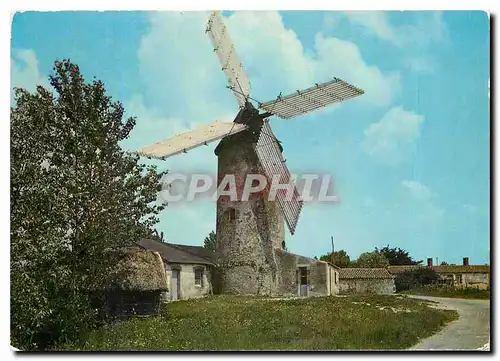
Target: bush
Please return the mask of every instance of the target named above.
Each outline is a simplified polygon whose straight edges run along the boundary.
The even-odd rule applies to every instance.
[[[432,269],[425,267],[409,270],[396,275],[395,280],[396,292],[405,291],[417,287],[433,284],[438,280],[438,276],[436,272]]]
[[[458,288],[451,285],[441,284],[443,285],[436,284],[432,284],[413,288],[409,291],[413,294],[441,297],[463,298],[472,299],[490,299],[490,289],[479,289],[475,287],[460,287]]]

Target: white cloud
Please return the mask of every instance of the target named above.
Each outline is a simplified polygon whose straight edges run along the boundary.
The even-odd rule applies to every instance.
[[[143,91],[126,104],[127,113],[138,115],[138,123],[128,144],[137,148],[174,135],[181,130],[216,120],[233,120],[237,112],[237,104],[229,90],[225,89],[226,79],[208,37],[205,33],[208,12],[175,13],[171,12],[156,12],[149,15],[150,26],[148,32],[142,39],[138,51],[139,69],[143,82]],[[372,106],[387,106],[393,103],[399,92],[399,76],[397,72],[384,73],[374,65],[367,64],[357,46],[353,43],[318,33],[315,38],[314,49],[305,49],[294,31],[285,28],[280,13],[273,11],[261,12],[237,12],[224,19],[228,27],[240,58],[248,74],[252,87],[251,95],[262,102],[275,98],[280,92],[287,93],[338,77],[342,78],[365,90],[366,94],[359,98],[359,102]],[[163,212],[159,227],[165,231],[166,237],[182,234],[180,227],[209,221],[204,230],[196,231],[195,227],[190,228],[191,234],[175,241],[186,243],[201,242],[210,223],[215,228],[215,204],[194,204],[184,207],[173,207]],[[216,173],[217,159],[213,152],[215,145],[197,148],[189,152],[167,159],[162,166],[172,171],[193,171],[202,168]]]
[[[318,33],[315,39],[314,52],[306,51],[294,31],[285,28],[279,12],[268,11],[264,12],[237,12],[224,19],[252,84],[252,96],[261,101],[273,99],[281,92],[286,93],[311,86],[315,83],[331,80],[336,75],[366,90],[366,94],[358,100],[373,105],[386,106],[392,103],[397,96],[400,88],[398,72],[383,73],[376,66],[366,64],[356,44]],[[151,30],[143,39],[138,53],[141,73],[145,84],[149,89],[147,98],[149,103],[155,104],[176,103],[168,110],[170,115],[188,117],[197,122],[205,122],[224,114],[236,114],[236,104],[229,90],[224,91],[226,80],[207,36],[204,31],[209,14],[202,12],[183,13],[159,12],[150,15]]]
[[[387,106],[397,97],[399,90],[399,74],[395,72],[384,74],[376,66],[367,64],[363,58],[356,44],[333,37],[327,37],[320,32],[315,35],[314,49],[305,49],[293,30],[285,28],[281,15],[277,12],[236,12],[228,18],[228,25],[237,48],[249,73],[256,96],[266,99],[273,98],[280,92],[286,93],[312,86],[316,82],[330,81],[334,76],[342,78],[365,90],[366,94],[361,97],[359,101],[378,106]],[[250,39],[247,34],[252,34]]]
[[[416,222],[421,222],[433,221],[440,218],[444,215],[444,210],[434,202],[437,197],[437,195],[430,190],[427,186],[417,181],[411,180],[403,180],[401,183],[402,187],[409,193],[414,200],[418,202],[418,211],[415,212],[415,207],[414,210],[414,218]]]
[[[405,66],[411,71],[422,74],[432,74],[436,70],[437,66],[436,62],[429,56],[422,55],[420,56],[406,56],[403,61]]]
[[[403,180],[400,184],[404,187],[409,191],[412,196],[419,200],[425,201],[429,200],[434,196],[428,187],[416,181]]]
[[[39,64],[35,52],[31,49],[12,49],[11,66],[11,99],[13,99],[13,88],[16,87],[23,88],[33,93],[36,89],[37,85],[41,85],[45,87],[49,86],[47,78],[42,75],[39,69]]]
[[[381,39],[389,42],[401,48],[407,48],[414,47],[425,48],[431,44],[446,41],[448,37],[448,31],[443,18],[443,12],[437,11],[426,11],[414,12],[411,14],[414,19],[413,23],[408,23],[397,25],[390,21],[390,16],[391,12],[383,11],[348,11],[340,13],[353,25],[363,28],[369,33]]]
[[[376,160],[382,163],[390,165],[395,165],[404,161],[416,142],[420,135],[421,127],[424,121],[424,116],[405,110],[402,107],[398,106],[392,108],[377,122],[370,125],[365,131],[365,138],[363,143],[363,147],[366,152]]]
[[[433,44],[439,44],[447,42],[449,38],[448,30],[443,17],[443,12],[437,11],[419,11],[406,14],[414,19],[412,22],[407,22],[403,24],[395,24],[391,19],[391,12],[383,11],[345,11],[347,12],[329,13],[325,16],[325,25],[327,29],[337,26],[343,20],[347,20],[353,28],[357,28],[367,34],[388,42],[410,54],[404,58],[403,65],[414,72],[423,73],[430,73],[435,70],[436,64],[425,53],[429,46]]]
[[[361,96],[372,105],[385,106],[391,105],[398,95],[400,88],[400,78],[399,73],[393,72],[386,74],[382,73],[378,67],[366,64],[362,57],[359,49],[354,43],[333,37],[326,37],[320,33],[316,35],[317,64],[316,73],[318,78],[323,78],[333,73],[344,79],[365,90],[365,95]]]

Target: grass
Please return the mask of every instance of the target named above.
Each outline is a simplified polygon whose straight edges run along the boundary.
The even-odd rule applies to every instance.
[[[376,349],[402,349],[407,348],[436,332],[448,322],[459,317],[455,311],[434,309],[427,306],[427,302],[402,296],[370,296],[328,297],[288,300],[273,300],[255,297],[215,296],[210,298],[175,302],[163,305],[161,316],[153,318],[135,318],[110,324],[91,333],[78,345],[66,345],[58,349],[72,350],[295,350]]]
[[[446,285],[427,285],[423,286],[417,287],[405,292],[410,294],[431,296],[440,297],[458,298],[473,299],[490,299],[490,289],[485,290],[472,287],[456,288],[452,286]]]

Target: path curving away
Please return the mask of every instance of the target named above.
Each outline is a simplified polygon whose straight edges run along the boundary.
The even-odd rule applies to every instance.
[[[423,299],[438,302],[437,307],[443,309],[450,309],[457,310],[459,314],[459,318],[449,323],[439,332],[411,347],[410,350],[471,350],[490,351],[490,300],[478,300],[421,296],[412,295],[411,298]]]

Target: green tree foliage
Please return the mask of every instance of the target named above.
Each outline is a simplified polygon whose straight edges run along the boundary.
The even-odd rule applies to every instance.
[[[376,268],[387,267],[390,263],[384,255],[378,252],[374,251],[375,252],[368,252],[362,253],[354,263],[353,267],[366,268]]]
[[[395,278],[396,292],[408,290],[412,288],[423,286],[435,283],[438,279],[438,275],[433,269],[426,267],[417,267],[416,269],[410,270],[397,274]]]
[[[327,254],[320,257],[320,260],[330,262],[334,264],[339,267],[343,268],[350,267],[351,262],[349,256],[344,250],[340,250],[333,253],[333,258],[331,252]]]
[[[77,338],[86,326],[92,326],[97,319],[96,314],[90,303],[90,291],[97,288],[110,267],[106,261],[109,249],[127,245],[138,238],[152,235],[151,229],[158,221],[157,215],[164,207],[156,202],[161,186],[160,180],[163,175],[153,167],[140,164],[138,156],[125,153],[118,144],[128,137],[136,122],[135,118],[122,119],[124,110],[120,102],[114,102],[106,95],[103,83],[98,80],[85,82],[77,65],[65,60],[55,62],[50,82],[55,91],[38,86],[36,92],[32,94],[23,89],[15,89],[15,104],[11,109],[11,331],[11,344],[22,349],[44,349],[54,343],[71,341]]]
[[[216,250],[216,233],[213,231],[212,230],[206,238],[205,236],[204,243],[204,248],[208,249],[215,252]]]
[[[375,247],[375,251],[384,255],[387,260],[388,260],[390,265],[414,265],[420,262],[415,261],[409,256],[409,252],[405,251],[405,250],[398,247],[393,247],[391,249],[388,245],[380,249],[376,248]]]

